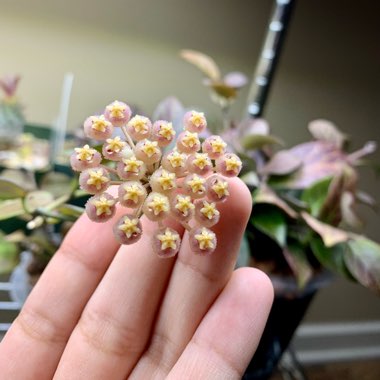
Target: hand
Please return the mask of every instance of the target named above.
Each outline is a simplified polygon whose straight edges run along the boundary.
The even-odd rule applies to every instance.
[[[144,219],[142,239],[133,245],[120,247],[113,238],[112,225],[124,212],[119,208],[114,219],[103,224],[92,223],[83,215],[70,231],[59,250],[50,262],[0,346],[0,378],[5,380],[48,379],[153,379],[240,379],[257,346],[272,303],[273,291],[269,280],[263,273],[252,268],[234,269],[239,246],[251,209],[251,197],[245,185],[238,178],[230,181],[231,197],[220,206],[221,220],[213,229],[218,236],[218,247],[211,256],[199,256],[190,251],[185,236],[180,252],[175,258],[161,259],[151,252],[150,235],[157,225]]]

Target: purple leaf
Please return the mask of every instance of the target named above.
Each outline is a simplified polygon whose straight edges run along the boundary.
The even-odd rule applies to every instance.
[[[247,76],[240,72],[230,72],[224,76],[223,81],[227,86],[237,89],[239,89],[246,85],[248,81]]]
[[[300,158],[294,155],[290,151],[284,150],[276,153],[274,155],[265,166],[261,170],[262,174],[284,175],[289,174],[293,172],[302,166],[302,162]]]

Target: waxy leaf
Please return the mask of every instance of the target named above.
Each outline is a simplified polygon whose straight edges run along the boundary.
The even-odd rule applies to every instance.
[[[270,135],[256,134],[252,134],[250,135],[244,136],[241,140],[241,144],[244,149],[251,150],[260,149],[267,145],[272,145],[276,144],[283,145],[282,141],[276,137]]]
[[[213,59],[207,55],[198,51],[192,50],[181,50],[180,55],[183,59],[197,67],[201,71],[208,77],[213,80],[217,81],[221,79],[220,71],[217,65]]]
[[[282,247],[284,247],[286,243],[287,226],[285,217],[283,213],[278,209],[272,206],[264,207],[258,205],[262,207],[254,207],[253,212],[251,219],[251,223],[259,230],[274,240]]]
[[[12,242],[7,241],[2,237],[0,237],[0,274],[7,274],[11,272],[17,265],[19,260],[18,252],[18,248],[16,244]]]
[[[357,280],[361,284],[380,294],[380,245],[373,241],[363,236],[357,236],[355,235],[353,239],[348,242],[349,249],[344,256],[345,262],[350,271]]]
[[[301,212],[302,217],[310,228],[320,235],[324,243],[327,247],[331,247],[336,244],[348,241],[350,235],[346,231],[333,227],[330,225],[322,222],[316,219],[309,214],[305,212]]]
[[[347,139],[346,135],[343,134],[332,122],[322,119],[317,119],[309,123],[308,128],[310,132],[315,139],[329,142],[333,144],[338,148],[341,149],[344,143]]]
[[[4,200],[11,199],[21,198],[25,196],[27,192],[26,191],[23,187],[12,181],[4,178],[0,178],[0,200]]]
[[[17,199],[8,200],[0,202],[0,220],[3,220],[22,215],[26,213],[25,209],[24,208],[23,203],[21,198]]]
[[[341,174],[344,168],[347,164],[346,159],[346,155],[333,144],[323,141],[313,141],[298,145],[288,150],[293,155],[301,159],[302,165],[297,171],[290,175],[285,177],[275,177],[270,179],[270,184],[278,188],[295,189],[303,189],[307,188],[317,181],[327,177],[332,177]]]
[[[251,172],[246,173],[240,177],[244,182],[247,186],[252,187],[258,187],[260,183],[260,181],[257,175],[254,171],[249,171]]]
[[[312,276],[313,272],[312,268],[307,259],[304,248],[299,244],[294,243],[289,245],[283,249],[283,253],[286,260],[289,266],[293,272],[296,278],[298,287],[301,289],[306,285]]]
[[[54,199],[53,195],[49,192],[45,191],[35,191],[28,193],[24,200],[24,206],[26,210],[30,213],[36,212],[35,211],[39,208],[41,208],[46,206],[54,200]]]
[[[247,76],[244,74],[240,72],[230,72],[225,75],[223,79],[224,84],[232,88],[239,89],[243,87],[247,84],[248,80]]]
[[[75,220],[81,216],[85,210],[84,208],[77,206],[69,204],[64,204],[60,206],[55,210],[59,213],[74,220]]]
[[[253,201],[254,203],[258,203],[271,204],[278,207],[283,211],[290,217],[293,218],[297,218],[297,213],[282,199],[273,191],[269,188],[265,186],[261,186],[254,194],[253,197]]]
[[[353,209],[355,202],[355,197],[353,193],[346,191],[341,195],[340,205],[342,220],[345,223],[349,226],[354,228],[358,228],[362,227],[362,222],[356,214]]]
[[[307,203],[309,207],[312,216],[317,217],[320,215],[320,212],[326,200],[331,182],[332,179],[329,177],[319,181],[315,183],[310,187],[304,190],[301,197],[302,201]]]
[[[322,265],[328,269],[345,277],[351,280],[353,279],[352,275],[349,271],[346,265],[344,258],[347,248],[345,243],[337,244],[332,247],[326,247],[322,240],[318,237],[311,239],[310,245],[314,255]]]
[[[286,175],[291,173],[299,169],[302,164],[302,160],[288,151],[284,150],[276,153],[269,161],[261,170],[262,174],[282,175]]]

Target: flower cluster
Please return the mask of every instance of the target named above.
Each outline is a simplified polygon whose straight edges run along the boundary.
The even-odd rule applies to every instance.
[[[103,115],[88,117],[84,123],[85,134],[90,138],[102,141],[101,149],[96,150],[88,145],[75,149],[71,157],[71,164],[73,169],[80,172],[79,182],[82,189],[93,195],[86,204],[86,212],[90,219],[96,222],[105,222],[114,215],[117,202],[129,210],[114,226],[114,235],[120,244],[131,244],[139,240],[143,232],[140,218],[143,214],[149,219],[158,223],[158,230],[153,234],[152,243],[154,251],[161,257],[172,257],[179,251],[181,240],[179,233],[173,229],[164,226],[163,220],[170,217],[175,219],[189,231],[190,245],[195,253],[206,254],[214,252],[217,242],[215,233],[209,228],[219,222],[220,214],[217,208],[217,202],[223,202],[229,195],[228,183],[225,178],[237,176],[241,169],[242,163],[238,156],[232,153],[226,153],[226,143],[218,136],[210,136],[201,143],[199,135],[208,125],[203,113],[192,111],[185,113],[183,121],[184,131],[178,135],[174,149],[168,150],[175,137],[175,131],[171,122],[163,120],[152,122],[146,117],[138,115],[133,116],[129,106],[123,102],[115,101],[106,107]],[[118,195],[113,196],[105,191],[112,185],[118,185]],[[120,128],[126,138],[114,137],[114,128]],[[104,158],[108,164],[102,164]]]

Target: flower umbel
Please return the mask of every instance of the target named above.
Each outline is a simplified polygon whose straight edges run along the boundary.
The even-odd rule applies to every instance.
[[[120,244],[131,244],[140,239],[143,229],[140,219],[142,215],[157,223],[158,227],[152,238],[152,249],[161,257],[172,257],[180,250],[181,238],[178,232],[162,224],[167,217],[173,217],[189,231],[189,241],[193,251],[200,254],[208,254],[214,251],[217,245],[215,233],[208,228],[218,223],[220,215],[216,202],[222,202],[229,196],[228,183],[224,177],[230,177],[238,175],[242,166],[240,158],[231,153],[226,153],[226,144],[220,136],[210,136],[201,144],[198,134],[206,128],[207,122],[203,113],[192,111],[186,113],[183,120],[184,130],[178,137],[175,148],[163,154],[162,149],[170,144],[176,135],[171,121],[159,120],[153,123],[145,116],[136,115],[131,118],[131,111],[127,104],[116,101],[106,107],[104,114],[87,118],[84,124],[85,133],[90,138],[104,141],[102,150],[103,158],[107,160],[107,164],[102,165],[102,154],[88,145],[76,148],[71,157],[71,163],[74,169],[81,172],[79,181],[82,188],[94,196],[87,202],[86,211],[91,220],[102,223],[114,216],[117,202],[122,207],[132,210],[119,219],[114,228],[114,236]],[[104,191],[111,185],[118,185],[118,197],[115,198]],[[112,133],[118,126],[126,138],[117,137]]]

